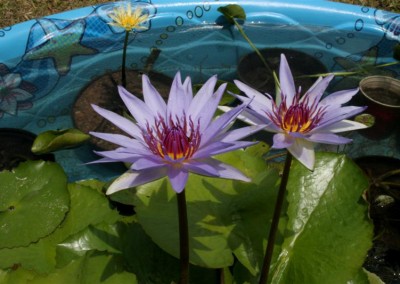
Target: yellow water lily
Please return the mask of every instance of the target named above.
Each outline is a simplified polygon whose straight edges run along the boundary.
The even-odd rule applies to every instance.
[[[117,27],[123,28],[128,32],[134,30],[142,30],[147,28],[140,25],[147,21],[149,16],[143,13],[143,11],[140,7],[136,7],[133,11],[130,1],[125,5],[119,5],[116,9],[115,7],[114,11],[108,16],[114,21],[109,23],[111,25]]]

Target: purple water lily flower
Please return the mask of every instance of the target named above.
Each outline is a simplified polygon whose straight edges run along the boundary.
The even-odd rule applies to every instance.
[[[349,106],[341,106],[349,101],[357,93],[358,89],[338,91],[322,98],[325,91],[334,76],[330,75],[324,78],[319,78],[307,92],[301,96],[301,88],[296,91],[292,74],[285,56],[281,55],[280,68],[279,72],[280,88],[275,101],[270,95],[261,93],[239,81],[235,81],[236,86],[248,96],[237,96],[241,101],[249,103],[249,109],[242,113],[240,118],[253,125],[267,124],[266,130],[275,133],[272,148],[279,149],[285,148],[298,160],[309,169],[313,170],[315,159],[314,147],[316,143],[335,144],[347,144],[353,140],[334,134],[341,132],[365,128],[364,124],[345,119],[364,111],[365,107]]]
[[[131,163],[130,169],[111,184],[107,191],[108,194],[139,185],[167,176],[174,190],[179,193],[184,189],[190,172],[207,176],[249,181],[245,175],[236,169],[211,157],[212,156],[252,145],[255,142],[237,141],[261,129],[263,125],[245,127],[227,131],[232,122],[247,105],[241,105],[213,120],[214,114],[227,84],[222,85],[214,92],[217,80],[216,76],[211,77],[193,97],[190,77],[182,83],[180,73],[177,73],[173,81],[167,104],[162,98],[158,92],[151,84],[147,75],[142,76],[144,102],[119,86],[119,94],[133,117],[135,122],[103,108],[93,105],[94,110],[99,114],[123,130],[127,135],[91,132],[92,135],[120,146],[116,150],[95,152],[103,158],[95,162],[122,162]]]

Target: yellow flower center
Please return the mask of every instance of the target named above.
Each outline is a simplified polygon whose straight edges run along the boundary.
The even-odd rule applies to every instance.
[[[283,96],[281,104],[278,106],[274,103],[272,113],[267,113],[267,115],[274,124],[279,127],[286,132],[290,132],[305,133],[309,132],[315,128],[320,122],[325,113],[325,107],[319,106],[316,102],[310,103],[309,98],[305,97],[301,101],[299,93],[293,99],[293,100],[288,108],[286,100]]]
[[[133,29],[141,29],[144,28],[139,25],[148,20],[148,15],[144,14],[143,13],[142,9],[138,6],[132,13],[132,8],[130,2],[125,6],[122,6],[118,8],[114,9],[113,13],[109,15],[113,22],[108,24],[115,26],[125,29],[126,31],[130,31]]]
[[[311,126],[313,125],[313,121],[311,117],[310,118],[310,114],[309,110],[302,105],[295,105],[290,107],[287,111],[281,118],[281,126],[283,130],[290,132],[298,132],[303,133],[309,131]]]

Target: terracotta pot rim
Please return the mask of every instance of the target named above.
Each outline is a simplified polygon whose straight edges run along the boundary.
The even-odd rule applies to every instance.
[[[400,80],[397,79],[392,77],[379,75],[372,75],[374,76],[369,76],[362,79],[359,84],[360,90],[360,91],[366,98],[375,103],[382,106],[389,108],[396,109],[400,109],[400,104],[398,105],[392,105],[381,102],[375,99],[371,98],[365,90],[367,87],[374,83],[377,84],[383,88],[389,88],[400,95]]]

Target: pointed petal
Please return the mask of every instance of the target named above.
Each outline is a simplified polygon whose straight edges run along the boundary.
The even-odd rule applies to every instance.
[[[287,147],[288,150],[293,156],[295,158],[305,166],[309,169],[312,170],[314,169],[315,160],[314,145],[312,142],[307,141],[303,139],[295,139],[295,141],[288,149]]]
[[[188,112],[192,117],[193,121],[196,121],[200,115],[203,109],[207,104],[208,106],[208,102],[213,96],[215,100],[216,95],[214,93],[215,86],[217,81],[217,77],[218,76],[214,75],[207,80],[196,94],[191,102]],[[218,100],[217,104],[217,106],[219,102]]]
[[[128,134],[137,139],[142,140],[143,140],[142,136],[141,131],[138,126],[131,121],[115,113],[92,104],[92,108],[100,115]]]
[[[235,142],[225,143],[219,142],[215,142],[210,144],[198,151],[193,155],[193,158],[204,158],[232,151],[238,149],[246,148],[255,144],[259,142],[257,141],[237,141]]]
[[[261,115],[266,116],[266,113],[272,113],[273,111],[272,103],[273,104],[275,103],[271,100],[267,103],[261,103],[252,99],[242,96],[237,95],[236,97],[243,102],[249,104],[249,108],[250,108],[255,112]]]
[[[348,106],[349,107],[344,107],[338,108],[334,110],[330,110],[322,119],[319,125],[312,130],[312,133],[315,133],[329,126],[342,120],[353,116],[359,113],[360,113],[366,109],[366,107],[362,107]]]
[[[97,164],[102,163],[113,163],[117,162],[113,159],[106,158],[103,158],[93,161],[85,163],[85,165]],[[123,162],[129,163],[131,162],[125,161],[120,161]]]
[[[118,86],[118,89],[120,96],[131,114],[135,119],[138,123],[140,125],[143,127],[145,126],[147,122],[151,124],[154,122],[154,118],[157,114],[151,109],[141,100],[129,92],[124,88],[122,86]]]
[[[217,140],[219,140],[222,142],[230,142],[239,140],[249,136],[261,130],[267,126],[263,124],[260,125],[256,125],[244,127],[227,132],[217,138]]]
[[[184,166],[189,170],[194,173],[206,176],[217,177],[229,179],[233,179],[248,182],[252,181],[241,172],[235,168],[231,166],[212,158],[207,159],[197,160],[193,160],[189,163]]]
[[[295,141],[295,139],[289,135],[287,135],[283,133],[278,133],[273,136],[273,143],[272,148],[277,149],[281,149],[290,147]]]
[[[358,93],[359,89],[357,87],[356,89],[350,90],[344,90],[333,93],[325,97],[325,98],[320,101],[320,105],[328,106],[342,105],[346,103],[351,100],[352,97]]]
[[[130,148],[140,149],[142,151],[147,151],[147,146],[146,148],[143,144],[136,140],[120,134],[103,133],[97,132],[89,132],[89,134],[96,137],[123,147]]]
[[[264,124],[266,119],[253,111],[248,109],[244,109],[236,118],[248,124],[253,125]],[[232,107],[224,106],[219,106],[218,109],[224,112],[227,112],[233,109]]]
[[[149,156],[145,154],[140,150],[136,151],[127,150],[127,149],[123,147],[121,147],[114,150],[104,151],[98,151],[94,150],[93,152],[100,156],[107,158],[113,159],[115,161],[120,161],[124,162],[126,157],[127,158],[131,158],[144,157]]]
[[[187,170],[181,167],[177,167],[171,166],[172,167],[168,167],[168,170],[167,175],[171,183],[172,188],[175,192],[179,193],[183,191],[186,185],[188,178],[189,174]]]
[[[337,145],[346,144],[351,142],[353,140],[351,139],[339,136],[335,134],[329,133],[315,133],[317,134],[313,134],[307,137],[307,141],[308,140],[315,143],[320,143]]]
[[[320,129],[320,131],[327,132],[338,133],[343,132],[350,131],[367,128],[369,126],[365,126],[367,125],[355,121],[347,120],[342,120],[326,127]]]
[[[181,76],[179,71],[175,76],[171,86],[170,92],[167,105],[167,116],[173,119],[177,117],[182,117],[184,113],[188,110],[190,103],[192,100],[192,91],[190,78],[188,76],[183,85],[181,81]]]
[[[279,72],[279,79],[280,83],[281,91],[286,97],[287,101],[291,102],[296,93],[295,85],[291,71],[286,58],[284,54],[281,54],[281,58]]]
[[[163,162],[161,158],[159,158],[151,156],[147,156],[145,157],[141,157],[137,159],[136,160],[131,166],[131,169],[136,170],[142,170],[156,167],[165,166],[165,162]]]
[[[303,97],[303,98],[307,98],[310,100],[310,104],[312,104],[315,102],[319,102],[321,98],[328,86],[331,81],[334,77],[334,76],[335,75],[331,74],[322,79],[317,81],[306,93]]]
[[[117,178],[108,188],[106,194],[109,195],[119,191],[137,186],[159,179],[166,175],[166,168],[149,168],[151,169],[140,171],[141,172],[131,171],[132,170],[126,172]]]
[[[243,110],[246,106],[247,105],[243,104],[232,109],[218,117],[216,120],[211,123],[207,129],[206,128],[203,134],[200,147],[204,146],[216,136],[235,119]]]
[[[200,149],[193,154],[192,158],[196,159],[201,158],[209,157],[212,155],[211,153],[217,152],[230,146],[232,144],[230,143],[223,142],[219,141],[217,141],[215,142],[210,144],[200,148]]]
[[[146,104],[153,112],[155,114],[161,115],[161,117],[165,117],[166,111],[166,104],[164,100],[157,90],[156,89],[151,83],[147,75],[143,75],[142,78],[143,94],[144,100]]]
[[[114,162],[124,162],[131,163],[135,162],[138,158],[145,156],[140,153],[130,152],[125,151],[125,148],[117,148],[116,150],[106,151],[94,151],[95,154],[113,161]]]
[[[258,103],[267,107],[271,105],[272,104],[272,100],[270,96],[265,95],[250,87],[240,81],[236,80],[234,80],[234,82],[239,89],[244,93],[251,99],[252,99]]]
[[[207,128],[214,116],[216,110],[223,94],[225,90],[226,84],[222,84],[214,94],[210,88],[211,95],[207,97],[207,102],[204,102],[203,107],[197,106],[196,100],[197,94],[194,98],[189,108],[188,114],[189,114],[194,122],[199,120],[200,128],[200,132]]]

